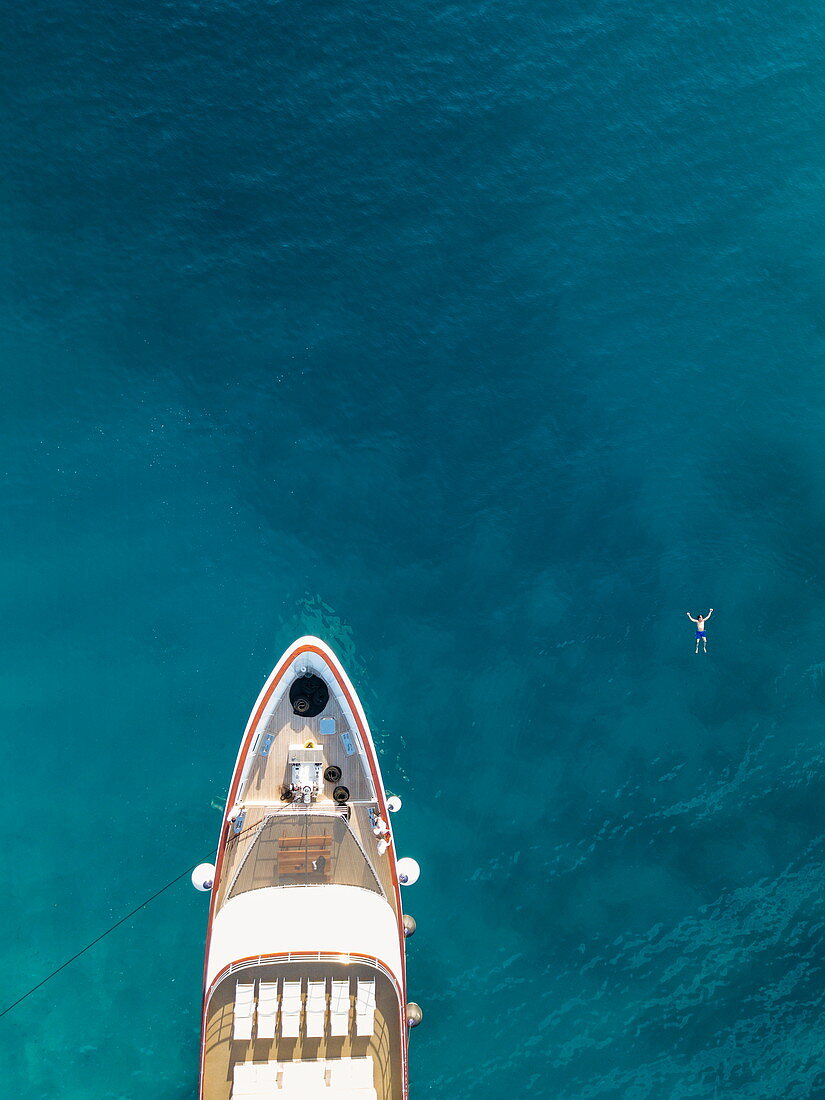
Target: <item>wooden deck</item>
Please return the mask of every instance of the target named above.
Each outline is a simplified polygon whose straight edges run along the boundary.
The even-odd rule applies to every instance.
[[[288,757],[291,746],[303,746],[309,739],[321,746],[323,753],[322,771],[330,765],[337,765],[342,773],[340,783],[349,789],[348,820],[353,836],[362,849],[389,903],[393,905],[394,893],[388,856],[379,856],[369,814],[370,809],[377,809],[372,782],[359,752],[347,755],[341,733],[347,734],[357,742],[338,702],[332,696],[322,715],[306,718],[295,715],[286,693],[253,743],[256,748],[240,802],[244,814],[239,833],[230,832],[227,842],[218,890],[216,913],[226,900],[243,864],[243,874],[247,872],[246,864],[255,848],[254,866],[257,873],[253,888],[280,884],[279,873],[286,866],[281,860],[282,850],[271,847],[269,867],[264,857],[266,837],[262,835],[264,824],[274,815],[285,820],[301,820],[298,816],[320,811],[338,814],[342,812],[331,796],[336,784],[324,782],[318,799],[309,806],[281,801],[281,794],[288,777]],[[304,878],[303,884],[337,881],[334,867],[328,867],[321,876]],[[329,717],[335,718],[336,730],[334,736],[321,736],[320,720]],[[311,854],[311,848],[304,846],[305,869],[310,871],[312,862],[323,852]],[[299,876],[293,884],[302,884]]]
[[[203,1100],[230,1100],[235,1064],[246,1062],[280,1062],[372,1057],[375,1068],[374,1086],[380,1100],[398,1100],[402,1097],[401,1036],[403,1030],[399,1023],[400,1005],[391,981],[384,975],[365,964],[345,964],[332,959],[320,961],[272,963],[244,968],[223,979],[211,998],[205,1033],[205,1064]],[[328,1019],[323,1038],[308,1038],[303,1021],[299,1037],[294,1039],[281,1038],[279,1021],[275,1039],[257,1039],[255,1031],[250,1041],[232,1039],[236,982],[273,981],[279,978],[290,980],[342,978],[350,980],[351,1006],[349,1033],[346,1037],[330,1037]],[[356,1036],[353,1016],[357,978],[374,978],[376,982],[376,1005],[374,1034],[369,1037]]]
[[[332,695],[323,714],[313,718],[306,718],[294,714],[286,692],[258,737],[258,751],[243,796],[246,802],[258,800],[280,803],[281,788],[287,773],[287,760],[290,746],[303,744],[310,739],[322,745],[324,750],[324,767],[337,764],[342,770],[341,783],[349,788],[351,801],[371,800],[375,796],[369,775],[362,765],[360,754],[348,755],[340,733],[349,734],[355,744],[357,735],[350,727],[337,700]],[[320,732],[321,718],[335,718],[336,731],[333,736],[322,736]],[[274,738],[265,757],[260,753],[267,735]],[[331,797],[330,785],[327,793]]]

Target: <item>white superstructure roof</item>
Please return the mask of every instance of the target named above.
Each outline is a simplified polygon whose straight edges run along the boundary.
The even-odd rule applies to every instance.
[[[301,953],[359,954],[378,958],[401,981],[402,973],[399,931],[393,909],[380,894],[352,886],[334,884],[305,887],[267,887],[242,893],[225,903],[213,919],[206,979],[207,989],[223,967],[247,958],[288,952]]]

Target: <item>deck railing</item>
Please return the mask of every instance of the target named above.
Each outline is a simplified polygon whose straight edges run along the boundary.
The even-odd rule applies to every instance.
[[[337,963],[347,965],[367,965],[375,969],[390,981],[396,993],[400,1006],[402,1002],[401,989],[397,978],[378,957],[366,955],[355,955],[343,953],[320,952],[287,952],[274,955],[263,954],[246,958],[229,964],[220,971],[213,980],[204,999],[204,1007],[208,1005],[215,990],[220,983],[233,975],[251,968],[265,966],[278,966],[294,963]]]

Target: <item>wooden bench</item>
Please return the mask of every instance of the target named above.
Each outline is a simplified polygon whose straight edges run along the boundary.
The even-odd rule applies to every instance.
[[[278,843],[278,877],[288,876],[309,875],[316,877],[319,881],[329,881],[331,872],[332,852],[332,836],[328,834],[314,836],[280,837]],[[325,861],[320,869],[313,868],[313,863],[321,858]]]

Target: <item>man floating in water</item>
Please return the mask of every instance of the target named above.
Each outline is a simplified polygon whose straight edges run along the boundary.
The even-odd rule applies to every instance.
[[[700,613],[696,619],[687,611],[688,616],[696,625],[696,646],[695,653],[698,653],[699,644],[700,638],[704,646],[704,652],[707,653],[707,640],[704,625],[713,613],[713,608],[710,608],[708,615],[703,617]]]

